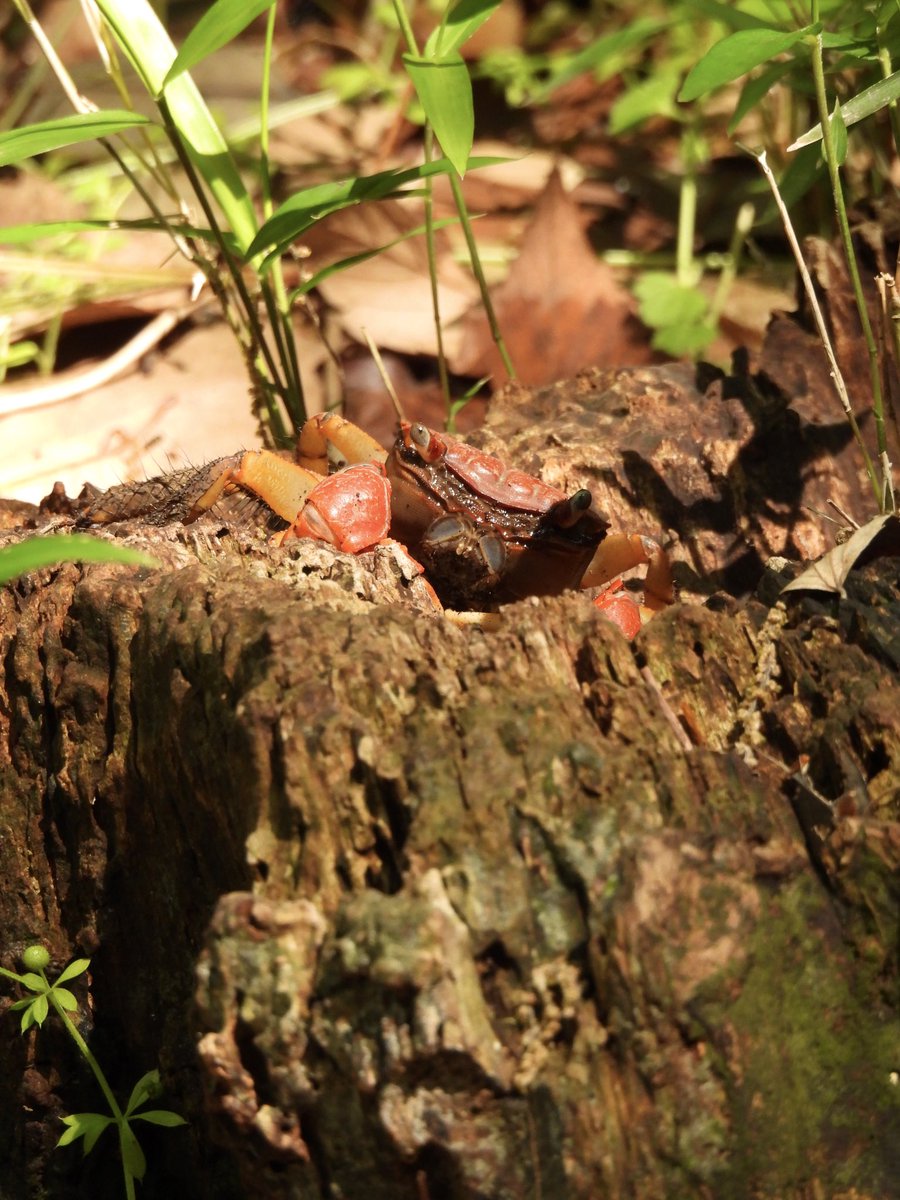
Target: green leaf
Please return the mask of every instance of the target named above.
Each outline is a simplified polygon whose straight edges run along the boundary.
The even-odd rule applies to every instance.
[[[360,264],[387,251],[405,241],[425,233],[428,226],[422,224],[404,233],[390,242],[347,257],[328,265],[306,279],[291,292],[292,302],[298,297],[309,293],[331,276]],[[432,228],[436,231],[445,227],[459,224],[459,217],[448,217],[433,222]]]
[[[635,282],[634,291],[639,301],[640,315],[645,324],[655,329],[682,324],[695,324],[705,316],[708,309],[707,299],[694,288],[680,284],[673,275],[660,272],[646,272]]]
[[[438,59],[417,58],[408,54],[403,56],[404,65],[413,83],[427,119],[431,125],[443,151],[460,177],[464,175],[474,139],[474,112],[471,82],[467,66],[459,54],[455,52]]]
[[[765,20],[738,9],[733,3],[723,3],[718,0],[690,0],[690,8],[696,13],[720,22],[735,30],[766,28],[770,27]]]
[[[67,146],[112,135],[126,129],[151,123],[148,118],[125,110],[108,110],[87,114],[73,114],[18,128],[0,134],[0,168],[33,156]]]
[[[23,542],[0,549],[0,584],[4,584],[27,572],[65,562],[89,561],[94,562],[115,562],[153,567],[159,565],[152,557],[139,551],[83,534],[61,534],[32,537]],[[71,978],[64,973],[60,978]]]
[[[900,70],[895,72],[860,92],[842,105],[840,111],[844,126],[848,127],[884,108],[900,97]],[[790,152],[822,140],[822,125],[818,123],[787,147]]]
[[[75,1011],[78,1007],[78,1002],[74,995],[68,989],[59,987],[54,985],[52,992],[53,997],[60,1006],[68,1011]]]
[[[0,228],[0,244],[27,244],[42,238],[85,232],[136,231],[160,232],[160,224],[154,218],[134,219],[84,219],[50,222],[28,223],[15,226]],[[186,224],[172,219],[169,226],[177,233],[190,238],[195,238],[218,244],[210,229]],[[238,255],[237,243],[230,233],[223,230],[223,238],[231,251]]]
[[[393,194],[409,183],[448,172],[453,166],[446,157],[432,162],[403,170],[390,170],[359,178],[313,186],[296,193],[283,203],[262,227],[246,252],[251,257],[270,247],[270,258],[281,251],[325,215],[365,201],[383,199]],[[504,157],[473,157],[466,166],[468,170],[507,161]]]
[[[90,964],[90,959],[85,958],[83,959],[76,959],[69,963],[60,974],[55,981],[57,985],[75,978],[85,972],[88,968]]]
[[[57,1141],[57,1148],[71,1144],[81,1137],[85,1139],[83,1149],[84,1156],[90,1153],[100,1135],[109,1125],[114,1123],[111,1117],[96,1113],[81,1113],[67,1116],[62,1118],[62,1122],[68,1127]]]
[[[829,123],[831,127],[833,149],[836,161],[839,166],[845,162],[848,149],[848,138],[846,126],[843,120],[840,106],[836,101],[834,109],[829,117]]]
[[[168,1127],[174,1127],[187,1124],[184,1118],[174,1112],[167,1110],[152,1110],[134,1114],[134,1119],[140,1119],[156,1125]]]
[[[728,36],[713,46],[688,74],[677,98],[683,102],[691,101],[742,76],[761,64],[789,50],[800,41],[818,30],[819,26],[809,26],[802,29],[789,32],[770,28],[743,30]]]
[[[443,58],[460,48],[493,14],[499,6],[501,0],[458,0],[448,15],[446,21],[433,30],[426,42],[423,53],[424,58]]]
[[[174,79],[231,41],[260,15],[271,7],[275,0],[217,0],[203,15],[188,35],[166,75],[163,86],[167,86]]]
[[[41,976],[33,972],[27,972],[19,977],[22,984],[31,990],[39,993],[47,991],[47,983]]]
[[[130,1095],[126,1109],[126,1116],[130,1116],[134,1110],[151,1098],[159,1095],[162,1091],[158,1069],[153,1069],[142,1076],[134,1086]]]
[[[144,1154],[136,1137],[129,1125],[125,1123],[118,1126],[120,1149],[124,1166],[134,1179],[142,1180],[146,1170],[146,1160]]]
[[[35,1023],[41,1026],[48,1015],[49,1009],[49,1002],[46,995],[39,995],[32,1003],[23,1016],[23,1030],[28,1027],[25,1023],[26,1018],[29,1018],[28,1025]]]
[[[660,70],[639,83],[629,88],[619,96],[610,109],[609,118],[609,133],[614,136],[633,128],[653,116],[676,116],[675,93],[678,83],[678,72]]]
[[[716,326],[705,322],[701,322],[695,325],[671,326],[656,330],[652,340],[652,347],[674,357],[695,356],[701,353],[715,337],[718,331]]]

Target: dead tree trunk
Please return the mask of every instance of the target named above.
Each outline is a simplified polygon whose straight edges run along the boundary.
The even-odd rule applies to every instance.
[[[39,938],[60,966],[73,954],[91,955],[86,1031],[120,1094],[158,1063],[170,1105],[190,1119],[189,1129],[149,1132],[145,1197],[188,1195],[219,1200],[618,1198],[890,1196],[898,1180],[897,1011],[900,809],[900,702],[896,559],[866,569],[841,603],[680,605],[654,620],[631,646],[578,594],[511,606],[499,631],[462,630],[414,606],[388,548],[354,561],[302,542],[289,552],[258,551],[207,524],[205,539],[177,531],[154,536],[163,570],[65,567],[20,581],[1,596],[4,683],[0,737],[3,966]],[[0,1195],[114,1195],[115,1174],[100,1152],[54,1151],[60,1113],[98,1107],[92,1082],[52,1024],[23,1040],[12,1013],[0,1017]]]

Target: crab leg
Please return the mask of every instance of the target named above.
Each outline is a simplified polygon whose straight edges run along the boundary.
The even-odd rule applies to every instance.
[[[388,452],[373,438],[351,422],[333,413],[321,413],[309,418],[301,431],[297,446],[297,462],[303,468],[327,476],[329,469],[329,448],[333,447],[348,463],[370,462],[385,463]]]
[[[582,579],[582,587],[604,586],[625,571],[645,563],[648,567],[644,584],[645,595],[644,606],[653,611],[659,611],[674,602],[674,585],[669,557],[654,539],[636,534],[613,533],[606,536],[598,548]]]

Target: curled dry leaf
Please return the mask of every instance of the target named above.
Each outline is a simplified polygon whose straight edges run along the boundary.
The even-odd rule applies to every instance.
[[[876,517],[861,527],[844,543],[836,546],[804,571],[794,580],[785,586],[781,591],[823,591],[845,596],[844,584],[852,568],[863,566],[876,558],[900,555],[900,518],[895,513]]]

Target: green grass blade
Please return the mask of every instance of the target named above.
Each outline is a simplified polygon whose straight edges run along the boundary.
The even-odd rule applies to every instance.
[[[848,127],[870,116],[884,108],[900,97],[900,71],[896,71],[889,76],[874,83],[841,105],[840,111],[844,126]],[[822,125],[818,123],[787,147],[790,152],[822,140]]]
[[[474,111],[471,82],[467,66],[457,51],[439,58],[421,58],[407,54],[403,56],[404,66],[412,81],[427,118],[443,151],[460,177],[464,175],[474,139]]]
[[[0,227],[0,245],[26,245],[39,240],[60,235],[88,232],[106,232],[122,230],[130,232],[159,232],[160,227],[156,218],[132,219],[117,219],[77,219],[62,221],[29,223],[8,227]],[[218,245],[219,240],[210,229],[186,224],[179,219],[172,219],[169,226],[177,235],[206,241]],[[237,255],[238,248],[234,239],[227,231],[222,237],[229,249]]]
[[[112,135],[126,129],[151,123],[148,118],[136,113],[123,110],[108,110],[84,114],[74,114],[39,123],[13,129],[0,135],[0,168],[39,154],[82,142]]]
[[[250,257],[267,249],[270,258],[279,253],[324,215],[369,200],[383,199],[392,195],[405,185],[432,176],[448,173],[454,168],[446,157],[408,169],[385,171],[369,176],[315,186],[296,193],[281,205],[267,222],[262,225],[256,238],[247,251]],[[470,159],[467,165],[468,170],[510,161],[504,156],[477,156]]]
[[[218,0],[203,15],[188,35],[166,75],[164,86],[168,86],[173,80],[231,41],[260,15],[271,7],[276,0]]]
[[[4,584],[24,573],[65,562],[87,561],[94,562],[113,562],[154,567],[159,565],[157,560],[142,552],[83,534],[61,534],[34,537],[20,543],[0,548],[0,584]]]
[[[176,57],[176,51],[164,27],[147,0],[97,0],[97,5],[147,89],[153,97],[163,99],[194,166],[220,206],[242,251],[246,249],[256,234],[257,222],[252,203],[222,134],[192,79],[186,73],[166,85],[166,76]]]

